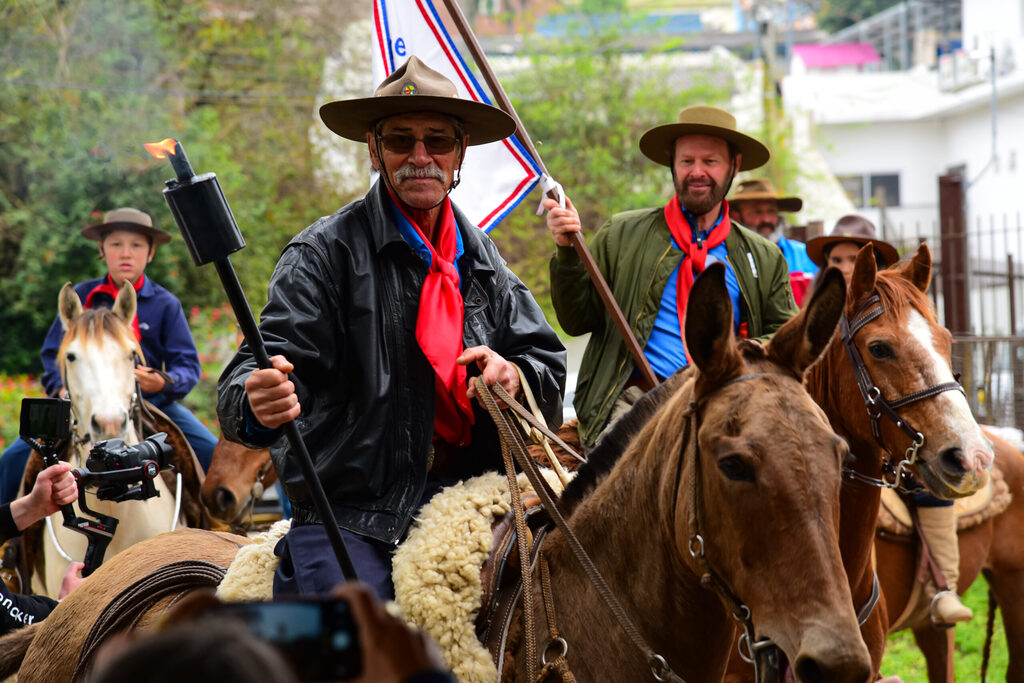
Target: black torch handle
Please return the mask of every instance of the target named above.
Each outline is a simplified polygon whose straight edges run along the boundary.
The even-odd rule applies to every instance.
[[[302,475],[312,495],[313,502],[339,563],[341,570],[347,581],[357,581],[358,577],[322,485],[314,469],[310,455],[295,422],[289,420],[282,427],[300,467]],[[244,337],[260,369],[268,369],[273,367],[258,327],[231,261],[226,257],[214,260],[215,266]]]

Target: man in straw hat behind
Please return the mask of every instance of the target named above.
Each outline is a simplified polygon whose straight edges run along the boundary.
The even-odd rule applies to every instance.
[[[796,312],[786,263],[778,247],[732,220],[726,196],[736,172],[761,167],[771,156],[765,145],[737,130],[735,118],[724,110],[708,106],[692,106],[681,110],[677,122],[655,127],[643,134],[638,145],[645,157],[670,168],[676,193],[665,206],[616,214],[595,234],[591,251],[655,373],[665,378],[687,363],[682,333],[686,301],[695,276],[716,260],[726,265],[728,288],[732,298],[737,334],[764,341]],[[562,210],[554,200],[546,199],[547,225],[558,247],[550,265],[553,303],[561,326],[571,335],[591,334],[582,362],[574,403],[579,417],[580,437],[586,449],[593,447],[604,430],[642,394],[638,371],[569,241],[568,233],[580,230],[579,216],[570,200]]]
[[[86,308],[97,306],[111,307],[123,282],[131,282],[136,290],[137,312],[133,325],[144,354],[146,365],[135,368],[135,376],[144,398],[159,409],[181,429],[205,471],[209,467],[217,438],[180,402],[196,385],[202,375],[198,352],[180,302],[175,295],[145,275],[145,269],[155,256],[157,246],[170,242],[171,235],[155,226],[150,215],[137,209],[125,207],[107,211],[101,223],[87,226],[81,232],[82,236],[97,243],[100,258],[104,261],[108,272],[103,277],[79,283],[74,288]],[[8,448],[0,459],[0,503],[10,502],[15,496],[31,449],[25,441],[18,439]],[[56,362],[59,347],[65,334],[58,316],[54,321],[44,341],[41,354],[43,368],[42,383],[49,396],[66,395],[61,372]]]
[[[734,210],[736,220],[744,226],[759,233],[763,237],[775,243],[781,250],[789,268],[791,285],[796,303],[800,305],[818,268],[806,255],[806,247],[802,242],[787,239],[782,233],[782,223],[779,216],[780,212],[799,212],[804,202],[797,196],[779,197],[771,181],[767,179],[753,179],[740,182],[730,202],[730,207]]]
[[[275,594],[326,592],[343,580],[296,463],[289,456],[279,426],[296,418],[361,580],[373,587],[381,598],[392,598],[391,553],[404,536],[418,507],[443,484],[501,467],[495,426],[479,406],[472,404],[468,378],[479,374],[487,384],[499,383],[513,396],[529,386],[550,425],[560,424],[566,352],[528,290],[507,267],[490,240],[447,199],[458,178],[466,146],[499,140],[513,133],[514,121],[498,108],[458,98],[454,84],[413,56],[382,83],[373,97],[330,102],[319,109],[325,125],[339,136],[367,144],[371,165],[381,174],[366,195],[302,231],[285,249],[271,279],[260,327],[275,369],[259,370],[245,344],[220,378],[218,411],[226,437],[254,447],[268,446],[293,508],[293,526],[276,550],[282,561],[275,577]]]

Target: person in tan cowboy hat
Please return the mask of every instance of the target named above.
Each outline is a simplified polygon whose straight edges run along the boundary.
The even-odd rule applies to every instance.
[[[156,247],[169,242],[172,235],[154,226],[150,215],[135,208],[124,207],[105,212],[102,222],[85,227],[81,232],[84,238],[96,242],[100,257],[108,271],[103,277],[78,283],[74,288],[86,309],[95,306],[110,307],[123,282],[131,282],[136,289],[137,313],[133,324],[147,363],[136,368],[135,375],[144,398],[165,413],[183,432],[204,471],[209,467],[217,438],[180,402],[199,382],[201,370],[197,349],[181,304],[175,295],[145,275],[144,271],[155,255]],[[0,456],[0,503],[10,502],[16,494],[30,449],[25,441],[17,440]],[[63,325],[57,316],[44,341],[40,356],[44,371],[41,380],[48,396],[64,395],[63,379],[56,361],[59,347],[64,335]]]
[[[655,373],[665,378],[688,363],[681,335],[687,297],[695,276],[714,260],[725,263],[738,334],[765,341],[797,311],[784,258],[777,246],[734,221],[725,197],[737,172],[757,168],[769,161],[769,151],[762,143],[738,130],[735,118],[723,109],[701,105],[683,108],[677,121],[648,130],[639,141],[640,150],[647,158],[670,169],[676,193],[662,206],[614,215],[595,235],[590,249]],[[578,416],[581,441],[586,449],[592,448],[609,425],[642,394],[637,370],[616,328],[610,323],[598,294],[569,241],[569,233],[580,230],[579,216],[570,200],[563,209],[554,200],[546,199],[547,225],[557,247],[550,264],[552,299],[559,322],[569,335],[591,334],[581,367],[574,403]]]
[[[552,427],[560,425],[566,351],[525,285],[509,270],[486,234],[468,221],[447,196],[457,180],[466,147],[502,139],[514,132],[515,122],[498,108],[458,98],[455,84],[413,56],[380,84],[373,97],[330,102],[319,111],[328,128],[345,139],[365,143],[378,178],[366,195],[304,230],[285,248],[272,277],[260,327],[275,368],[259,370],[247,345],[241,348],[220,379],[218,411],[225,437],[255,447],[268,447],[292,505],[293,527],[278,547],[281,564],[275,579],[275,594],[324,593],[343,580],[299,470],[280,437],[282,424],[297,419],[358,574],[382,598],[393,597],[390,555],[407,530],[418,507],[443,485],[499,467],[501,451],[492,421],[475,403],[468,379],[476,374],[516,395],[525,381]]]
[[[769,179],[754,179],[741,182],[730,201],[730,206],[734,208],[737,220],[746,227],[754,230],[777,245],[783,253],[789,267],[791,284],[797,305],[800,305],[819,267],[806,256],[806,247],[802,242],[787,239],[782,233],[779,217],[779,212],[798,212],[802,207],[802,200],[798,197],[779,197]]]

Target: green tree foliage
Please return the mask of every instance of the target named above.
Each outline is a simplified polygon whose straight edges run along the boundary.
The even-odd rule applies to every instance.
[[[352,12],[353,2],[314,0],[281,8],[274,0],[251,0],[239,6],[204,0],[70,0],[42,5],[32,0],[10,0],[0,12],[0,258],[0,327],[7,338],[0,346],[0,372],[38,372],[37,350],[54,315],[59,285],[101,275],[95,248],[80,237],[80,230],[110,209],[129,204],[148,211],[162,229],[178,232],[160,193],[162,181],[173,175],[167,161],[156,161],[143,151],[142,143],[169,137],[181,139],[198,173],[215,170],[249,246],[233,259],[252,303],[258,308],[264,301],[266,284],[279,252],[290,236],[319,216],[312,173],[317,161],[307,139],[324,60]],[[186,307],[219,303],[224,298],[211,268],[195,269],[180,238],[160,250],[147,272],[178,295]]]
[[[898,4],[900,0],[821,0],[817,14],[819,25],[822,29],[831,33],[842,29]]]
[[[637,141],[651,127],[676,120],[679,110],[691,104],[722,104],[730,91],[733,77],[726,70],[682,71],[665,58],[669,44],[637,53],[629,38],[633,20],[626,16],[622,22],[614,25],[599,21],[572,29],[559,39],[530,41],[526,47],[530,65],[512,76],[505,76],[501,80],[552,177],[561,183],[579,211],[585,235],[592,235],[612,213],[663,204],[673,192],[669,170],[652,162],[640,153]],[[491,233],[515,272],[527,283],[545,306],[549,307],[548,261],[554,248],[542,218],[534,215],[538,193],[533,194]]]

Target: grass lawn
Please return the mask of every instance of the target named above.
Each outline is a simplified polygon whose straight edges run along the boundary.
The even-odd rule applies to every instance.
[[[985,635],[985,625],[987,618],[988,586],[983,577],[979,577],[964,596],[964,601],[973,611],[975,616],[971,622],[957,625],[955,637],[956,647],[955,662],[957,681],[980,681]],[[907,683],[927,683],[926,664],[923,656],[916,645],[911,631],[907,630],[889,636],[885,657],[882,663],[882,672],[886,675],[898,675]],[[1008,661],[1006,641],[1003,633],[1001,613],[997,613],[987,681],[1005,681]]]

